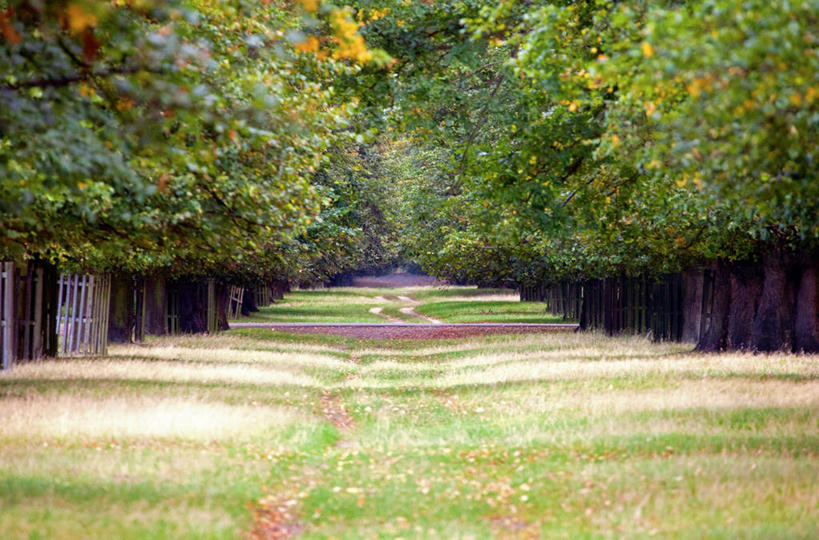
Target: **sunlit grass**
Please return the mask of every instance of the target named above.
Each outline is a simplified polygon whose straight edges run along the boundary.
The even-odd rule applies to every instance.
[[[202,441],[222,440],[247,437],[274,427],[280,427],[301,419],[296,411],[270,407],[228,405],[221,403],[203,402],[196,399],[161,399],[136,396],[103,398],[86,396],[59,395],[42,397],[10,398],[3,401],[7,411],[0,426],[0,438],[37,437],[49,440],[82,440],[87,439],[106,440],[129,439],[176,439]]]
[[[547,313],[542,303],[513,301],[506,299],[497,300],[477,299],[481,297],[473,297],[469,299],[456,297],[445,301],[425,303],[415,308],[420,313],[447,322],[507,322],[530,323],[549,323],[564,322],[562,317],[557,316]]]
[[[152,338],[142,345],[111,346],[108,358],[59,360],[20,366],[0,378],[0,537],[241,538],[252,528],[252,506],[263,498],[288,507],[306,537],[530,538],[543,537],[816,537],[819,533],[819,360],[816,356],[732,354],[700,355],[687,344],[653,343],[644,338],[571,333],[504,335],[436,341],[359,340],[337,336],[287,334],[266,329],[241,329],[219,335]],[[304,313],[326,313],[329,305],[357,311],[373,305],[402,307],[393,297],[408,296],[432,306],[440,300],[480,304],[487,295],[473,288],[410,290],[360,290],[296,291]],[[501,299],[508,292],[490,291],[491,302],[518,303]],[[331,424],[337,414],[349,416],[343,429]]]
[[[332,322],[343,323],[347,322],[384,323],[387,319],[369,312],[372,307],[380,307],[385,315],[407,322],[429,322],[425,318],[399,312],[402,308],[413,307],[421,314],[443,322],[562,322],[562,318],[545,313],[542,303],[520,302],[519,293],[505,289],[479,289],[472,287],[447,286],[438,288],[424,287],[382,288],[330,288],[317,291],[306,290],[289,292],[283,300],[239,320],[253,322]]]

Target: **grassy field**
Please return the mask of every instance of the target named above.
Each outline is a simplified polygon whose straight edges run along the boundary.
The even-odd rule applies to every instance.
[[[472,287],[452,287],[443,288],[423,287],[389,288],[337,288],[322,290],[295,291],[287,296],[286,301],[263,309],[242,321],[269,322],[345,322],[380,323],[386,322],[385,318],[369,311],[373,308],[380,308],[383,314],[410,323],[429,322],[418,315],[425,315],[442,322],[533,322],[540,323],[563,322],[562,317],[556,317],[545,311],[543,304],[534,302],[520,302],[518,294],[506,289],[479,289]],[[400,310],[411,306],[417,313],[408,315]]]
[[[730,354],[701,356],[684,344],[653,344],[643,339],[560,333],[500,336],[441,341],[382,341],[320,335],[292,335],[264,329],[241,329],[214,336],[154,338],[144,345],[111,347],[109,358],[58,360],[17,367],[0,378],[0,538],[214,538],[302,536],[306,538],[530,538],[545,537],[814,538],[819,536],[819,360],[816,356]],[[286,302],[310,320],[309,304],[323,321],[332,308],[358,315],[370,292],[336,290],[296,293]],[[420,290],[409,296],[420,302],[471,302],[482,295]]]

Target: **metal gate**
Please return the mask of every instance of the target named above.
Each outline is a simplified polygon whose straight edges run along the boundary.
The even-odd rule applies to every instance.
[[[107,353],[108,324],[111,278],[107,275],[96,276],[92,275],[62,274],[59,281],[57,324],[61,339],[59,355],[98,355]]]

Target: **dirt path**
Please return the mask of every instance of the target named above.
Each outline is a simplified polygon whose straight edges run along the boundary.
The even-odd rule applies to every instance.
[[[419,313],[412,307],[405,307],[398,310],[404,314],[422,319],[432,324],[444,324],[438,320]]]
[[[403,320],[383,313],[383,307],[374,307],[367,310],[371,313],[385,318],[392,323],[403,323]]]
[[[306,527],[300,519],[300,510],[296,498],[290,497],[270,495],[259,500],[253,508],[253,524],[248,536],[254,540],[284,540],[298,537],[305,531]],[[324,389],[321,394],[319,408],[322,416],[336,428],[342,436],[354,428],[354,420],[347,410],[342,397],[328,389]],[[352,448],[357,446],[357,442],[342,437],[334,444],[339,448]],[[356,356],[351,356],[352,360],[357,360]],[[357,378],[357,373],[352,375]]]

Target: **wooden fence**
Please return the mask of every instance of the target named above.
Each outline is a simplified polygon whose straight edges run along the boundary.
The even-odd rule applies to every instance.
[[[57,326],[61,339],[59,355],[89,355],[106,354],[107,350],[109,308],[111,284],[111,277],[106,275],[99,276],[70,274],[62,274],[59,279]]]
[[[232,319],[240,318],[242,309],[244,290],[242,287],[234,286],[230,286],[229,297],[228,317]]]
[[[271,290],[271,287],[267,285],[263,285],[255,288],[256,302],[257,307],[264,307],[269,306],[273,302]]]

